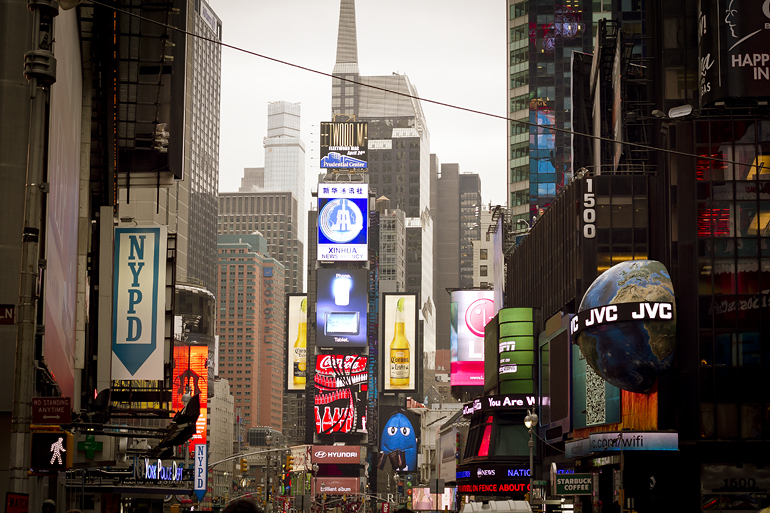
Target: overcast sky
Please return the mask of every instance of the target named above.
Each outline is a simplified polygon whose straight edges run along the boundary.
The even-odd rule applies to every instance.
[[[359,70],[362,76],[388,75],[394,72],[406,74],[417,89],[421,97],[503,116],[507,114],[506,63],[506,9],[504,0],[357,0],[356,7]],[[260,167],[264,165],[263,139],[267,131],[267,102],[281,100],[301,103],[301,136],[306,146],[306,204],[311,200],[309,191],[316,188],[318,172],[318,123],[331,119],[331,79],[227,48],[222,49],[222,69],[220,147],[220,192],[238,191],[244,167]],[[331,74],[335,59],[340,0],[208,0],[223,23],[223,43]],[[506,121],[423,102],[430,138],[430,150],[443,163],[459,163],[460,172],[480,173],[484,203],[504,204],[506,200]]]

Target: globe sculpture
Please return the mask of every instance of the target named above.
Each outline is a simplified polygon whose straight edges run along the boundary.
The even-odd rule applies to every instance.
[[[671,305],[671,318],[664,320],[627,320],[595,325],[578,332],[576,342],[590,367],[603,379],[621,389],[637,393],[647,393],[652,389],[658,376],[669,369],[672,364],[676,338],[676,306]],[[637,260],[620,263],[607,270],[594,281],[586,293],[579,307],[579,312],[606,305],[642,302],[667,302],[674,303],[675,299],[671,278],[665,266],[659,262],[651,260]]]

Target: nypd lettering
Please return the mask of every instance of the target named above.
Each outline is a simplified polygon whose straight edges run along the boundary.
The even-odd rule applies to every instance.
[[[672,320],[674,312],[674,304],[670,302],[633,302],[613,304],[597,307],[582,311],[572,318],[570,324],[570,334],[575,335],[586,329],[610,323],[627,321]]]

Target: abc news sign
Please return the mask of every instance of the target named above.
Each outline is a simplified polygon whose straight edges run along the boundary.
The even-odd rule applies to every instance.
[[[674,306],[672,302],[633,302],[631,303],[621,303],[597,307],[582,311],[573,317],[570,322],[570,334],[575,335],[584,330],[611,323],[627,321],[673,320]]]

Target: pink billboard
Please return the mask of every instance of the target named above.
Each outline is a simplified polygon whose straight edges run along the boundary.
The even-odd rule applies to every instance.
[[[451,293],[450,313],[451,327],[450,333],[451,355],[451,386],[484,386],[484,332],[486,325],[495,315],[494,290],[460,290]]]

